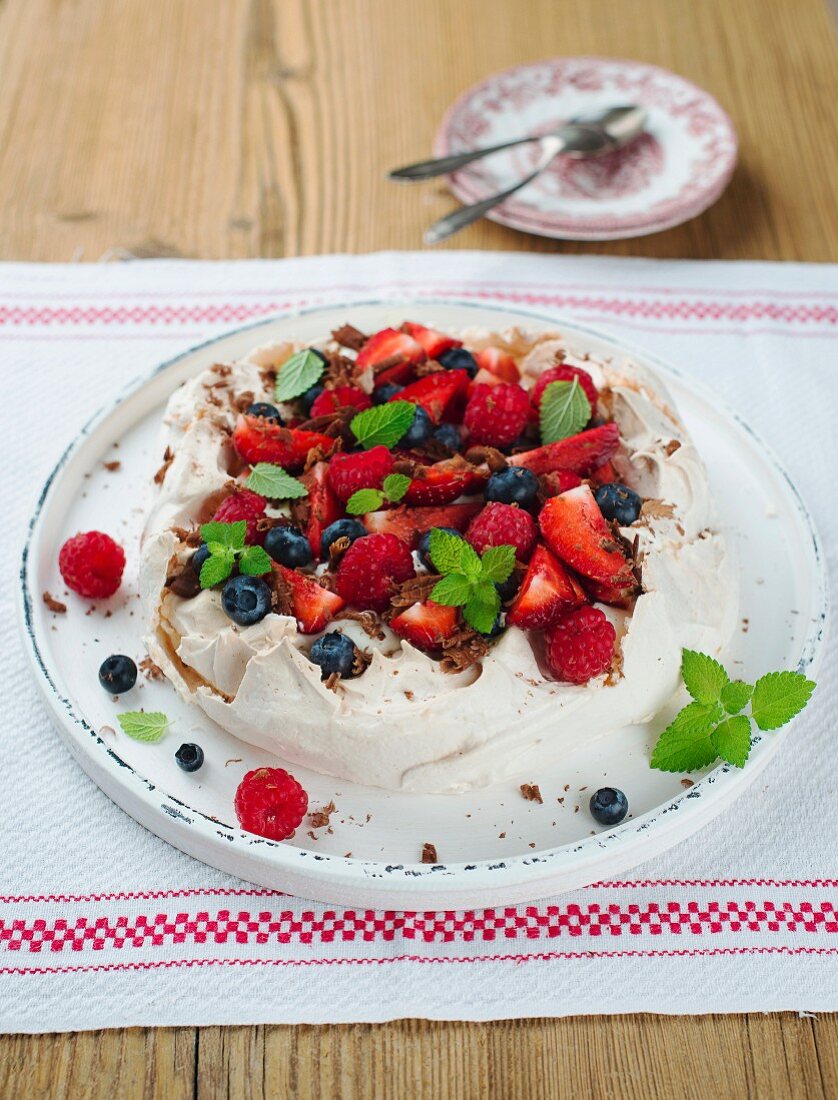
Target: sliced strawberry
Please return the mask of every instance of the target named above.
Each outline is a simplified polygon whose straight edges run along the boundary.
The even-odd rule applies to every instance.
[[[345,605],[344,600],[336,594],[320,586],[315,580],[282,565],[274,563],[273,567],[290,587],[294,616],[296,617],[299,631],[305,634],[319,633]]]
[[[544,630],[556,623],[563,613],[588,601],[586,595],[579,583],[545,547],[539,544],[535,549],[520,589],[507,614],[507,623],[526,629]]]
[[[329,476],[329,464],[325,462],[318,462],[306,473],[300,479],[308,490],[308,497],[299,502],[300,511],[304,514],[304,529],[316,559],[320,559],[321,536],[324,529],[343,515],[343,510],[339,501],[332,488]]]
[[[337,440],[318,432],[286,428],[260,417],[240,414],[233,433],[233,444],[240,457],[250,464],[261,462],[277,464],[288,470],[298,469],[303,466],[310,451],[320,446],[327,453],[332,453]]]
[[[420,344],[430,359],[435,359],[446,351],[458,347],[462,347],[462,341],[440,333],[434,330],[413,322],[405,322],[402,326],[402,331],[407,333]]]
[[[556,496],[582,484],[580,476],[569,471],[558,470],[541,475],[540,482],[541,491],[544,497]]]
[[[606,604],[612,606],[627,609],[631,607],[637,592],[637,586],[619,587],[607,585],[585,578],[583,582],[589,597],[592,601]]]
[[[480,368],[469,384],[469,395],[477,385],[498,386],[504,382],[504,378],[492,373],[484,368]]]
[[[393,534],[414,548],[423,533],[435,527],[450,527],[462,531],[466,530],[471,520],[483,507],[482,500],[468,503],[452,504],[442,507],[401,507],[369,513],[361,518],[368,532]]]
[[[583,484],[547,501],[539,516],[539,525],[549,547],[561,560],[581,574],[599,583],[619,588],[632,587],[634,580],[630,566],[620,546],[616,543],[588,485]]]
[[[442,642],[453,634],[457,625],[457,609],[429,602],[417,602],[393,619],[389,624],[392,630],[418,648],[425,649],[438,648]]]
[[[485,476],[462,462],[455,459],[442,461],[432,465],[418,468],[404,497],[405,503],[413,505],[444,505],[452,502],[460,496],[476,491],[486,480]]]
[[[390,382],[400,384],[406,382],[412,377],[415,365],[426,360],[426,354],[422,346],[407,333],[400,332],[391,328],[386,328],[370,336],[359,352],[356,361],[358,373],[392,359],[393,365],[377,373],[374,382],[376,388]]]
[[[607,461],[590,475],[591,483],[597,486],[614,482],[619,482],[620,478],[610,460]]]
[[[524,466],[538,475],[558,470],[570,471],[582,477],[588,476],[612,457],[619,447],[619,427],[611,422],[559,441],[511,456],[508,461],[511,465]]]
[[[316,397],[311,406],[310,415],[313,418],[333,413],[339,408],[352,407],[362,411],[372,406],[371,398],[361,388],[351,385],[340,385],[330,389],[325,389]]]
[[[382,445],[378,445],[365,452],[349,453],[342,453],[335,455],[329,464],[329,476],[332,487],[338,498],[345,503],[353,493],[363,488],[380,488],[384,479],[393,471],[395,461],[392,453]]]
[[[436,425],[440,423],[451,401],[459,394],[465,392],[469,380],[467,372],[462,369],[435,372],[411,383],[392,397],[391,401],[410,401],[422,407]]]
[[[520,371],[514,359],[510,354],[495,347],[489,347],[474,354],[480,370],[484,370],[505,382],[519,382],[521,377]]]

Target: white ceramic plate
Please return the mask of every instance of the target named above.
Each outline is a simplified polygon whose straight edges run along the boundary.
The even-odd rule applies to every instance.
[[[573,117],[630,102],[648,109],[647,131],[626,148],[600,157],[581,159],[559,157],[535,181],[486,216],[512,228],[559,239],[606,240],[645,235],[671,227],[698,215],[721,195],[736,164],[737,142],[731,120],[711,95],[672,72],[637,61],[592,57],[561,57],[519,66],[494,74],[467,90],[448,110],[435,139],[434,155],[442,156],[501,143],[524,135],[544,133]],[[535,142],[490,156],[468,165],[448,178],[453,194],[464,203],[477,202],[508,187],[533,169],[540,151]]]
[[[718,768],[686,790],[679,777],[650,770],[649,749],[668,718],[661,714],[652,726],[625,728],[577,751],[557,766],[487,790],[450,796],[401,795],[360,787],[294,767],[315,809],[333,800],[332,833],[320,828],[312,839],[303,828],[292,841],[273,843],[236,829],[232,805],[235,787],[246,770],[276,760],[238,741],[180,700],[167,682],[145,682],[116,705],[96,681],[100,660],[116,651],[142,658],[136,579],[143,501],[151,473],[159,464],[157,433],[165,402],[179,383],[211,363],[240,357],[256,345],[293,335],[313,342],[346,320],[369,332],[411,317],[446,330],[477,324],[500,328],[515,324],[563,330],[574,349],[645,362],[664,376],[707,464],[725,530],[736,545],[742,571],[742,615],[750,629],[739,631],[725,660],[746,678],[769,668],[800,668],[814,674],[826,625],[826,589],[817,538],[807,511],[779,463],[745,425],[673,370],[649,356],[575,325],[516,311],[426,301],[399,305],[377,303],[315,310],[250,326],[196,348],[163,365],[84,426],[51,475],[33,517],[22,566],[22,622],[35,673],[64,741],[86,772],[124,810],[161,837],[197,858],[247,880],[305,897],[338,903],[402,909],[475,907],[534,899],[612,876],[672,845],[703,825],[758,776],[786,733],[761,736],[745,769]],[[65,592],[57,568],[57,550],[66,537],[91,527],[109,531],[127,548],[128,564],[121,592],[87,616],[87,603]],[[156,746],[140,745],[117,732],[116,712],[140,707],[164,710],[175,726]],[[614,831],[596,827],[586,808],[591,791],[607,783],[627,791],[632,815]],[[183,740],[202,744],[207,762],[194,776],[179,771],[172,754]],[[42,602],[45,589],[68,601],[69,613],[55,617]],[[526,802],[517,788],[520,781],[539,782],[545,804]],[[442,866],[418,864],[423,842],[435,843]],[[115,473],[102,465],[116,456],[123,465]]]

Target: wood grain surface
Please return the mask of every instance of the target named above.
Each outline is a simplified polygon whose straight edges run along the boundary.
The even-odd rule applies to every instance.
[[[423,227],[453,205],[441,182],[410,189],[385,182],[386,168],[428,155],[438,120],[452,99],[476,80],[501,67],[554,55],[598,54],[637,58],[671,68],[712,92],[730,112],[741,138],[740,165],[724,197],[702,217],[665,233],[630,241],[583,245],[529,237],[485,221],[460,234],[448,247],[603,253],[672,257],[838,261],[838,224],[833,207],[838,164],[838,59],[833,29],[822,0],[345,0],[0,0],[0,260],[93,261],[122,255],[227,258],[418,248]],[[838,1018],[784,1015],[681,1018],[642,1016],[465,1024],[403,1021],[381,1026],[135,1029],[65,1035],[0,1037],[0,1097],[134,1098],[335,1097],[525,1098],[547,1096],[827,1098],[838,1096]]]

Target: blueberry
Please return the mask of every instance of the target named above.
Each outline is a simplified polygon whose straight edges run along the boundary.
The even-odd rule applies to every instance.
[[[334,673],[338,673],[342,678],[347,679],[354,675],[353,670],[356,652],[355,645],[348,636],[334,630],[318,638],[312,646],[309,655],[311,661],[321,667],[321,679],[326,679]]]
[[[475,376],[478,369],[478,365],[472,353],[463,348],[452,348],[438,355],[437,361],[447,369],[465,369],[471,378]]]
[[[523,508],[529,507],[536,502],[539,485],[537,476],[527,468],[510,466],[491,475],[485,487],[485,500],[508,504],[516,504]]]
[[[403,386],[393,383],[385,383],[374,391],[372,395],[372,401],[374,405],[379,405],[386,404],[393,397],[404,389]]]
[[[437,572],[436,568],[431,561],[429,554],[431,530],[423,533],[418,544],[417,550],[422,563],[429,572]],[[434,529],[443,531],[458,538],[464,538],[461,532],[451,527],[440,527]]]
[[[460,434],[456,426],[449,423],[444,423],[435,429],[432,437],[452,452],[458,452],[462,442]]]
[[[368,533],[361,522],[357,519],[346,518],[335,521],[325,528],[321,537],[321,555],[322,559],[328,559],[332,544],[337,540],[345,537],[350,540],[350,544],[358,538],[363,537]]]
[[[103,688],[111,694],[122,694],[134,687],[137,679],[138,671],[135,662],[128,656],[117,654],[105,659],[101,665],[98,673],[99,681]]]
[[[267,584],[260,576],[240,575],[227,580],[222,591],[222,606],[227,615],[240,626],[250,626],[263,619],[271,609],[271,590]]]
[[[512,599],[517,593],[520,587],[522,578],[519,573],[514,570],[506,581],[496,584],[495,586],[502,602],[506,603]]]
[[[430,438],[433,428],[433,424],[428,414],[421,406],[417,405],[414,410],[414,416],[411,426],[398,442],[398,446],[407,449],[418,447],[425,443]]]
[[[295,528],[291,526],[278,526],[270,529],[265,537],[264,548],[273,560],[289,568],[304,566],[310,563],[313,558],[312,548],[307,537]]]
[[[201,567],[210,555],[209,547],[203,542],[193,554],[191,560],[190,564],[195,573],[200,574]]]
[[[628,801],[622,790],[606,787],[598,790],[591,796],[589,804],[591,815],[598,823],[608,826],[616,825],[623,821],[628,811]]]
[[[324,391],[324,385],[317,383],[304,392],[300,398],[305,414],[310,417],[312,406],[317,397]]]
[[[176,761],[180,768],[187,772],[195,772],[201,767],[204,761],[204,753],[201,747],[194,743],[183,743],[175,753]]]
[[[635,491],[620,483],[614,482],[605,484],[597,488],[595,492],[595,498],[603,515],[607,521],[616,520],[620,526],[629,526],[635,522],[639,515],[642,504],[641,498]]]
[[[264,402],[258,402],[250,405],[246,411],[248,415],[258,417],[277,424],[281,426],[284,422],[277,408],[271,404]]]

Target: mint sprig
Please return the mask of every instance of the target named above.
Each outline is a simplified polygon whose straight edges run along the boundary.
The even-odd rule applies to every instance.
[[[200,570],[199,581],[202,589],[214,587],[227,579],[231,574],[233,566],[237,561],[240,573],[250,575],[262,575],[270,572],[272,567],[271,559],[262,547],[257,545],[245,546],[247,523],[243,520],[230,523],[210,522],[201,526],[201,537],[208,547],[209,553]]]
[[[162,712],[155,712],[133,711],[117,715],[117,719],[122,729],[128,736],[137,741],[152,744],[161,740],[169,724],[169,718]]]
[[[371,488],[361,489],[352,494],[347,502],[346,510],[349,515],[361,515],[379,509],[385,501],[395,503],[401,501],[410,485],[412,479],[405,475],[396,473],[389,475],[384,479],[381,489]]]
[[[487,634],[491,632],[500,609],[500,598],[495,585],[508,579],[515,565],[515,547],[510,545],[489,547],[481,557],[466,540],[437,528],[431,531],[429,539],[429,555],[432,563],[443,576],[430,593],[429,600],[447,606],[462,606],[464,620],[480,633]]]
[[[294,499],[306,496],[308,491],[302,482],[287,473],[281,466],[264,461],[253,466],[245,483],[247,488],[260,495],[272,500]]]
[[[713,764],[719,757],[738,768],[744,766],[750,753],[752,742],[752,721],[760,730],[774,730],[787,723],[806,706],[816,685],[799,672],[785,671],[767,673],[752,685],[740,680],[731,681],[724,667],[714,657],[684,648],[682,652],[682,676],[686,687],[694,701],[685,706],[659,737],[651,756],[651,767],[665,771],[694,771]],[[750,702],[750,715],[741,713]]]
[[[357,414],[350,423],[350,429],[361,446],[366,449],[381,445],[392,449],[410,428],[413,422],[416,406],[410,401],[392,401],[382,405],[372,407]]]
[[[305,349],[294,354],[280,367],[275,384],[274,395],[275,400],[281,402],[289,401],[303,394],[321,378],[326,365],[324,361],[313,349]]]
[[[591,418],[592,412],[591,404],[579,383],[578,378],[574,377],[572,381],[558,381],[550,383],[544,389],[540,404],[539,415],[539,423],[542,444],[556,442],[576,434],[582,430]]]

